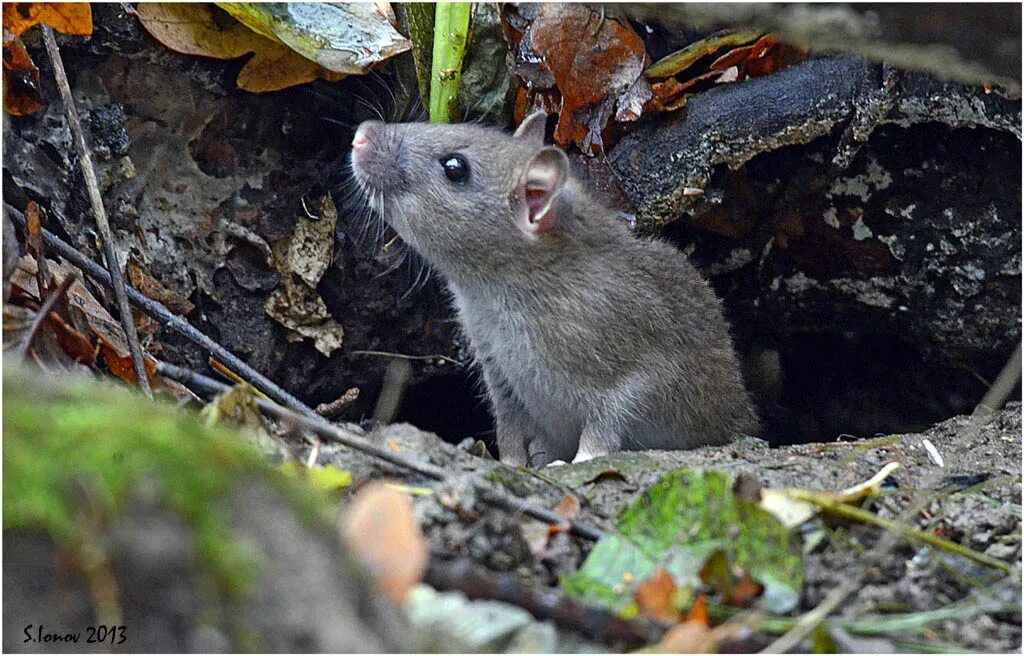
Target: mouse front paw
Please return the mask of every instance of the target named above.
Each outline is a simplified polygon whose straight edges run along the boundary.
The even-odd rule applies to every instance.
[[[585,449],[581,447],[572,461],[573,464],[582,463],[607,454],[609,451],[599,451],[595,450],[593,451]]]

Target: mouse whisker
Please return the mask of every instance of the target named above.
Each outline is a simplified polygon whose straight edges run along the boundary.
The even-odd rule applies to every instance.
[[[341,121],[327,116],[320,116],[319,119],[330,123],[335,124],[350,130],[353,130],[358,126],[350,122]]]

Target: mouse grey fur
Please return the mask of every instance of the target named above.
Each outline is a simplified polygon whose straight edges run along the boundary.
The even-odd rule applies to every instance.
[[[544,115],[534,114],[512,135],[478,125],[364,122],[356,132],[351,159],[355,179],[374,211],[383,217],[406,243],[420,253],[445,280],[492,402],[501,461],[515,465],[542,465],[555,460],[582,461],[616,450],[689,448],[726,443],[736,434],[756,432],[759,424],[745,389],[720,302],[706,281],[679,250],[659,240],[635,238],[615,213],[593,198],[573,176],[565,153],[543,143]]]

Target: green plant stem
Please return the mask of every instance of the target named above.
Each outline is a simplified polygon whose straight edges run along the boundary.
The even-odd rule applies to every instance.
[[[468,31],[472,3],[437,3],[435,11],[433,55],[431,69],[429,113],[431,122],[450,123],[457,112],[457,96]]]
[[[957,554],[1008,574],[1011,568],[1007,563],[959,544],[895,521],[882,518],[870,512],[811,492],[800,490],[792,490],[793,498],[811,503],[836,516],[878,526],[902,537],[924,543],[946,552]]]

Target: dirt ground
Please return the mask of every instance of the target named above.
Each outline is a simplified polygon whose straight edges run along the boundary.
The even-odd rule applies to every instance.
[[[1012,573],[1005,575],[966,559],[898,539],[875,560],[867,555],[885,531],[859,524],[828,529],[815,519],[795,531],[804,549],[805,582],[795,617],[817,606],[832,589],[867,567],[858,589],[840,605],[836,618],[869,623],[863,635],[841,646],[845,651],[909,650],[1019,651],[1021,644],[1021,409],[1017,403],[977,422],[968,417],[954,417],[922,433],[886,436],[868,440],[769,448],[765,442],[750,438],[722,447],[676,452],[617,453],[583,464],[544,468],[535,474],[511,470],[489,459],[478,458],[408,425],[393,425],[370,437],[408,455],[417,453],[452,472],[450,489],[416,499],[418,517],[434,552],[464,556],[493,572],[507,572],[531,587],[554,586],[559,575],[577,570],[593,543],[567,536],[556,553],[537,563],[523,538],[533,520],[512,516],[474,498],[468,486],[457,483],[478,476],[502,481],[507,491],[551,508],[569,491],[582,501],[580,520],[608,529],[617,512],[664,473],[679,467],[709,468],[752,476],[761,487],[838,491],[869,479],[889,461],[901,464],[867,508],[882,517],[896,519],[912,504],[921,504],[910,523],[1011,564]],[[393,476],[409,484],[423,482],[340,447],[327,447],[322,462],[335,462],[361,477]],[[893,612],[922,619],[897,631],[869,625]],[[771,640],[767,634],[745,636],[742,649],[762,648]],[[445,499],[478,514],[474,522],[445,506]],[[581,648],[579,643],[563,635],[561,648]],[[939,466],[924,445],[929,441],[943,463]],[[916,614],[938,610],[939,619]]]

